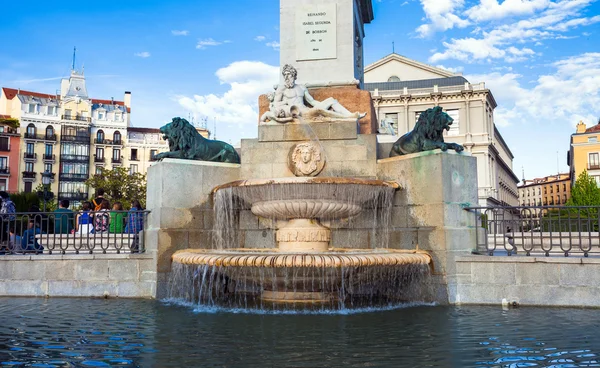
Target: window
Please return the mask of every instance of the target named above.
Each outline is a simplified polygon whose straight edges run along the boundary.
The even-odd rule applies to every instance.
[[[45,132],[46,138],[53,138],[54,136],[54,130],[52,126],[50,125],[46,127],[46,134]]]
[[[566,203],[567,201],[567,196],[565,193],[563,196],[563,203]]]
[[[450,126],[450,130],[447,131],[447,135],[450,136],[455,136],[459,135],[459,111],[460,110],[457,109],[453,110],[446,110],[446,113],[453,119],[453,123]]]
[[[600,163],[599,154],[597,153],[590,153],[589,155],[588,168],[591,169],[595,169],[600,168]]]
[[[25,171],[28,172],[33,172],[34,170],[34,166],[33,162],[26,162],[25,165]]]
[[[138,160],[137,155],[137,149],[131,149],[131,155],[130,160],[136,161]]]
[[[556,196],[556,202],[554,203],[558,204],[562,204],[560,202],[560,197],[558,196]]]
[[[392,129],[392,131],[387,131],[381,133],[395,134],[398,130],[398,114],[396,113],[386,113],[384,119],[382,126],[385,129]]]
[[[388,82],[399,82],[401,81],[399,77],[395,75],[392,75],[392,76],[388,78]]]
[[[120,149],[113,149],[113,154],[112,156],[113,160],[117,160],[116,161],[120,160]]]
[[[556,192],[558,193],[559,192],[559,188],[560,188],[558,183],[557,185],[556,183]]]
[[[34,184],[30,181],[26,182],[25,183],[24,188],[24,192],[29,193],[33,192],[32,191],[32,184]]]
[[[28,113],[32,113],[32,114],[36,112],[36,109],[37,105],[33,104],[29,104],[28,107]]]
[[[597,142],[597,137],[595,136],[593,137],[588,137],[588,143],[593,143]]]
[[[28,137],[34,138],[36,134],[36,128],[34,124],[29,124],[27,127],[26,132]]]
[[[563,191],[566,191],[566,183],[563,183]]]
[[[0,179],[0,191],[7,191],[7,179]]]
[[[55,115],[56,111],[56,107],[52,106],[48,106],[47,109],[47,115]]]
[[[138,172],[138,165],[136,164],[131,164],[130,167],[130,175]]]
[[[69,109],[65,109],[65,111],[64,115],[66,119],[71,119],[72,112],[73,111]]]
[[[541,195],[541,188],[538,188],[538,195]]]
[[[46,163],[45,165],[44,163],[44,171],[48,171],[48,172],[52,173],[53,167],[53,165],[51,164]]]
[[[98,114],[98,118],[99,120],[103,120],[105,116],[105,113],[101,111],[99,111]]]
[[[96,166],[95,174],[98,175],[102,173],[102,167],[100,166]]]
[[[97,143],[103,143],[104,139],[104,134],[103,130],[98,130],[97,133]]]
[[[592,177],[596,182],[596,184],[599,188],[600,186],[600,176],[592,176]]]
[[[150,149],[150,159],[153,160],[154,160],[157,153],[157,150],[156,149],[152,149],[151,151]]]
[[[117,113],[116,111],[114,115],[114,120],[116,121],[120,121],[121,119],[121,114]]]
[[[121,135],[119,131],[116,131],[113,136],[113,142],[116,144],[120,144],[121,140]]]
[[[8,158],[6,157],[0,157],[0,169],[6,169],[7,167]]]
[[[104,149],[102,148],[96,148],[96,158],[101,159],[105,158],[104,157]]]
[[[32,143],[27,143],[26,146],[26,154],[29,155],[33,155],[34,153],[34,144]]]
[[[550,185],[550,193],[553,193],[553,186]]]
[[[48,157],[52,156],[53,152],[53,146],[50,144],[46,144],[45,147],[45,155]]]

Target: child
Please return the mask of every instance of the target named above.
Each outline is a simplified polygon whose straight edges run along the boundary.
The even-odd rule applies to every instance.
[[[110,217],[109,232],[112,233],[123,233],[126,216],[123,212],[123,205],[119,202],[114,202],[112,210],[110,213]]]
[[[28,228],[23,234],[21,241],[21,247],[24,253],[32,253],[41,254],[43,251],[43,246],[39,244],[35,236],[42,233],[41,229],[40,229],[35,220],[31,219],[28,224]]]
[[[82,212],[77,214],[76,221],[76,234],[87,234],[92,233],[93,228],[92,225],[92,216],[90,212],[91,210],[91,203],[87,201],[82,203]]]

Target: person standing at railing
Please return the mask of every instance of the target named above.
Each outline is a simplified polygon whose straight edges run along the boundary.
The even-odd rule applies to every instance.
[[[64,199],[59,202],[59,208],[55,210],[54,229],[54,234],[69,234],[73,229],[73,227],[75,216],[74,212],[68,208],[70,204],[69,200]]]
[[[120,202],[114,202],[112,210],[110,213],[109,230],[110,233],[123,233],[124,231],[126,216],[126,214],[122,212],[124,208]]]
[[[144,223],[144,217],[143,208],[138,200],[132,201],[132,206],[129,212],[125,232],[129,234],[135,234],[133,242],[131,245],[131,252],[135,253],[139,252],[139,232],[143,230]]]
[[[92,233],[93,227],[92,221],[93,217],[91,211],[91,203],[87,201],[82,203],[82,212],[78,213],[76,217],[76,234],[87,234]]]
[[[4,244],[8,242],[9,236],[8,232],[10,225],[10,223],[14,223],[16,219],[15,212],[16,214],[16,208],[14,202],[11,201],[8,193],[4,191],[0,191],[0,198],[2,199],[2,203],[0,209],[0,214],[2,222],[2,226],[0,228],[0,244]]]
[[[108,232],[109,228],[110,216],[109,209],[110,211],[110,204],[108,200],[104,199],[100,205],[100,210],[94,214],[94,231],[96,234],[100,233],[104,233]]]
[[[41,254],[44,249],[42,245],[38,242],[35,235],[42,234],[40,227],[34,219],[30,219],[28,224],[28,228],[23,234],[21,240],[21,247],[24,252],[28,253],[32,253]]]

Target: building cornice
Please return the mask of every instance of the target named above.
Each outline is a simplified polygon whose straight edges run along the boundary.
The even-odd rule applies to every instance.
[[[418,68],[423,69],[436,74],[446,77],[459,76],[460,74],[453,73],[444,69],[439,68],[426,64],[417,61],[403,56],[396,53],[392,53],[370,64],[365,67],[364,72],[366,73],[393,60],[412,66]]]

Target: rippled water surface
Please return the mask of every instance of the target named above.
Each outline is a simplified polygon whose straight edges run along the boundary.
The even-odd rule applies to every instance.
[[[500,307],[461,307],[417,306],[385,311],[339,315],[287,315],[232,313],[198,310],[151,300],[51,299],[0,298],[0,366],[63,367],[327,367],[462,367],[483,366],[506,367],[600,367],[600,310],[522,308],[503,311]]]

